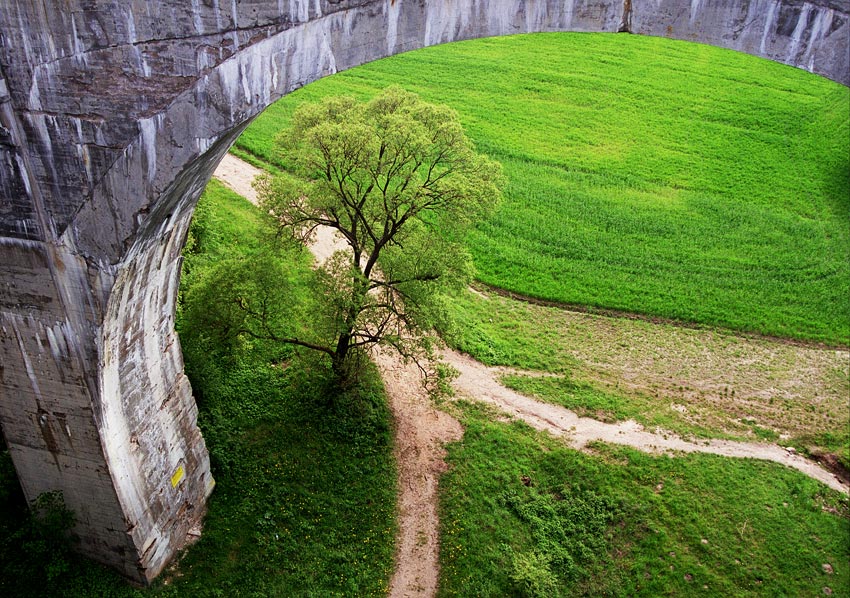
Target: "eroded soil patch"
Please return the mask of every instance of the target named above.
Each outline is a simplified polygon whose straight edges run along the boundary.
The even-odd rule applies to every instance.
[[[847,349],[817,347],[739,336],[727,331],[703,330],[579,312],[515,301],[502,296],[479,292],[462,300],[459,310],[465,326],[457,342],[460,348],[492,365],[510,366],[539,373],[559,374],[577,386],[585,385],[620,398],[625,416],[614,408],[597,413],[592,403],[583,403],[578,394],[564,391],[558,403],[585,415],[616,421],[632,417],[651,429],[660,423],[685,436],[756,441],[772,441],[815,449],[832,436],[831,451],[846,442],[850,417],[850,353]],[[536,384],[553,390],[554,381]]]

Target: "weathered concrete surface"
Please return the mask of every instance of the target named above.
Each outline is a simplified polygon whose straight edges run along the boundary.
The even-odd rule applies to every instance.
[[[196,200],[220,158],[248,121],[273,101],[316,78],[388,55],[453,40],[534,31],[626,31],[699,41],[741,50],[811,70],[846,84],[850,83],[850,0],[344,0],[62,0],[6,0],[0,4],[0,419],[27,497],[59,488],[76,514],[82,550],[141,582],[156,576],[183,542],[188,529],[200,519],[213,481],[173,325],[180,251]]]
[[[638,0],[632,0],[631,31],[635,33],[693,41],[729,48],[802,68],[825,76],[846,85],[850,84],[850,30],[848,26],[848,15],[850,4],[847,0],[828,0],[813,2],[797,0]]]

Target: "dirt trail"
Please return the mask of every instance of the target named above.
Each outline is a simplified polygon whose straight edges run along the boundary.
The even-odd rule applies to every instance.
[[[214,173],[214,177],[226,185],[230,189],[246,198],[254,205],[259,205],[259,198],[252,185],[253,180],[264,172],[234,155],[227,153]],[[312,253],[320,263],[326,260],[333,252],[345,248],[345,244],[342,238],[336,234],[334,230],[326,227],[320,227],[315,234],[314,240],[310,247]]]
[[[446,470],[444,444],[462,439],[463,429],[457,420],[434,407],[421,385],[418,368],[412,364],[403,364],[397,356],[388,352],[381,352],[376,360],[382,374],[396,425],[396,445],[394,450],[398,467],[399,498],[398,503],[399,521],[395,570],[391,580],[389,594],[391,598],[435,596],[439,579],[439,547],[438,484],[440,474]]]
[[[213,176],[232,190],[250,201],[253,205],[258,205],[259,202],[257,194],[252,185],[255,178],[263,174],[262,170],[257,168],[245,161],[233,155],[228,153],[224,157],[216,169]]]
[[[525,421],[534,428],[565,437],[573,448],[582,449],[590,442],[597,440],[629,446],[647,452],[657,452],[673,451],[710,453],[730,457],[763,459],[776,462],[793,468],[839,491],[847,493],[848,489],[833,474],[806,458],[773,444],[713,440],[691,442],[672,434],[659,434],[647,431],[639,424],[631,420],[613,424],[579,416],[566,408],[534,400],[505,387],[497,380],[502,368],[490,368],[465,355],[450,350],[442,352],[444,360],[459,371],[460,375],[455,381],[455,386],[463,395],[492,404],[512,415]]]
[[[384,352],[376,358],[385,383],[396,428],[395,454],[398,463],[399,513],[396,564],[388,595],[392,598],[430,597],[436,594],[439,571],[438,477],[446,469],[444,444],[462,438],[463,431],[459,422],[447,414],[434,408],[421,387],[418,368],[403,364],[397,356]],[[581,449],[594,439],[624,445],[648,452],[678,451],[711,453],[731,457],[764,459],[790,466],[845,494],[849,490],[833,475],[813,462],[775,445],[714,440],[697,443],[684,440],[674,435],[650,433],[633,421],[610,424],[579,416],[563,407],[539,402],[512,391],[498,382],[499,368],[489,368],[467,356],[447,349],[442,358],[461,373],[454,385],[462,395],[489,403],[539,429],[565,438],[573,447]],[[256,205],[258,196],[250,184],[262,171],[228,153],[213,176]],[[330,230],[319,230],[310,249],[320,263],[343,245]]]
[[[382,351],[375,357],[386,388],[396,430],[394,451],[398,469],[398,499],[399,525],[394,573],[390,583],[389,598],[431,597],[436,594],[439,575],[439,521],[437,512],[439,475],[446,469],[444,444],[461,439],[463,430],[459,422],[447,414],[434,408],[421,386],[418,369],[412,364],[403,364],[397,355]],[[262,171],[228,153],[213,176],[257,206],[258,199],[251,183]],[[318,230],[310,249],[320,263],[345,246],[330,229]]]

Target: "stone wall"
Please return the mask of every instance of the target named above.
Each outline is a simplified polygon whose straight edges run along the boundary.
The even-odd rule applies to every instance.
[[[195,203],[219,160],[250,119],[283,95],[322,76],[392,54],[454,40],[535,31],[621,31],[694,40],[748,52],[809,69],[846,84],[850,83],[850,0],[334,0],[115,0],[110,2],[6,0],[0,4],[0,422],[27,498],[58,488],[77,515],[82,550],[143,583],[157,574],[184,542],[188,529],[199,521],[213,483],[173,323],[182,245]]]
[[[687,2],[680,0],[631,0],[632,10],[631,31],[635,33],[693,41],[728,48],[809,70],[850,86],[850,29],[847,22],[850,3],[846,0],[805,1],[797,0],[695,0]]]

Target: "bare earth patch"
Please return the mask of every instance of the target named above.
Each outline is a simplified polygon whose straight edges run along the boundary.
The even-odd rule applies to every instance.
[[[755,439],[754,426],[771,431],[781,440],[829,433],[845,437],[850,416],[850,351],[843,349],[793,344],[774,339],[742,336],[726,331],[688,328],[646,321],[577,312],[566,309],[532,304],[480,291],[476,296],[479,312],[488,314],[491,324],[487,334],[499,337],[524,339],[528,352],[543,356],[536,368],[566,374],[572,381],[652,404],[654,409],[677,419],[687,427],[713,435],[745,440]],[[509,370],[504,373],[536,374]]]
[[[776,462],[798,470],[838,491],[849,492],[840,480],[817,464],[795,453],[773,444],[713,440],[690,442],[672,434],[660,434],[647,431],[639,424],[631,420],[614,424],[605,423],[591,418],[582,417],[563,407],[537,401],[504,387],[498,380],[499,368],[489,368],[467,356],[453,351],[444,351],[443,359],[460,372],[454,384],[462,395],[489,403],[524,421],[535,428],[565,438],[570,445],[577,449],[583,449],[591,442],[596,440],[633,447],[645,452],[656,453],[675,451],[708,453],[731,457],[763,459]]]

